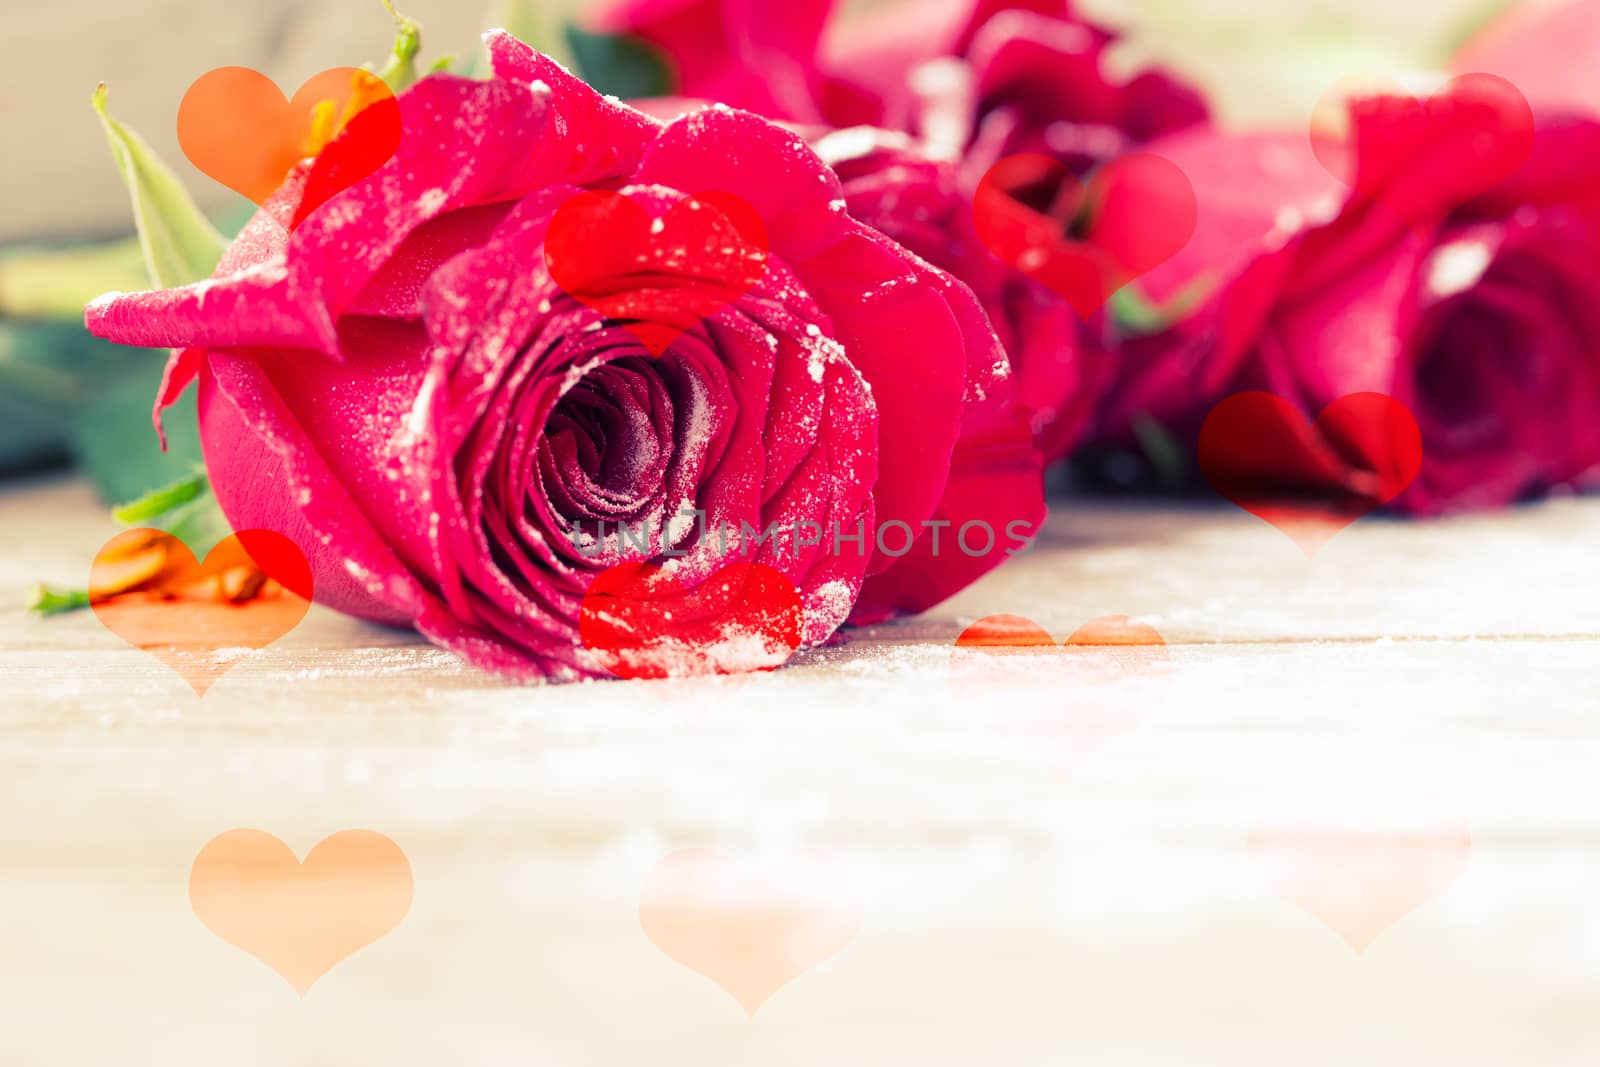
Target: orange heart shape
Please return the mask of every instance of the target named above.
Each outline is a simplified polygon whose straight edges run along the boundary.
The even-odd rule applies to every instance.
[[[296,223],[317,206],[377,170],[392,157],[400,142],[402,121],[397,100],[380,77],[358,68],[332,68],[309,78],[289,100],[271,79],[248,67],[222,67],[206,73],[189,87],[178,109],[178,138],[187,158],[203,173],[259,204],[271,197],[294,167],[304,159],[318,155],[338,136],[337,165],[327,168],[337,179],[309,185],[296,214]]]
[[[1340,935],[1358,955],[1401,918],[1437,897],[1463,873],[1471,854],[1471,834],[1460,830],[1405,832],[1363,832],[1339,830],[1275,830],[1251,832],[1248,848],[1276,893]]]
[[[189,882],[190,900],[197,918],[214,934],[260,960],[285,978],[301,996],[334,965],[390,932],[407,915],[413,899],[413,874],[406,856],[389,837],[367,830],[343,830],[324,839],[301,862],[278,837],[260,830],[238,828],[215,837],[204,846],[193,863]]]
[[[201,696],[239,661],[288,633],[304,618],[312,598],[312,572],[300,548],[278,533],[260,530],[243,531],[226,537],[199,563],[187,545],[167,532],[141,528],[122,532],[103,545],[91,568],[89,586],[91,608],[108,630],[171,667]]]
[[[1165,641],[1156,629],[1123,616],[1103,616],[1082,625],[1059,646],[1046,630],[1022,615],[990,615],[971,624],[957,638],[950,659],[950,677],[955,688],[968,700],[987,700],[996,705],[998,732],[1047,739],[1058,761],[1067,767],[1108,740],[1134,729],[1142,706],[1162,699],[1171,662]],[[1063,703],[1038,697],[1058,694],[1067,698]],[[1030,699],[1011,699],[1020,693]]]
[[[640,923],[647,937],[667,956],[712,980],[737,999],[751,1017],[783,985],[844,950],[860,927],[862,908],[832,857],[813,852],[791,854],[765,862],[741,862],[705,849],[685,849],[666,856],[651,872],[641,892]]]
[[[1082,666],[1102,675],[1156,672],[1164,670],[1169,662],[1165,640],[1156,629],[1122,615],[1102,616],[1083,624],[1058,646],[1049,633],[1031,619],[1011,614],[997,614],[984,617],[968,626],[957,638],[954,647],[963,662],[982,663],[975,653],[990,656],[1071,654]]]

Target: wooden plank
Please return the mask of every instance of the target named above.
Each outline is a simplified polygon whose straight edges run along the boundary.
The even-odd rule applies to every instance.
[[[0,618],[0,768],[9,815],[0,821],[0,1060],[93,1065],[140,1054],[163,1067],[351,1062],[616,1064],[1013,1063],[1581,1064],[1600,1051],[1596,900],[1600,898],[1600,729],[1595,714],[1594,541],[1600,500],[1571,501],[1443,523],[1360,522],[1310,565],[1277,533],[1227,509],[1063,501],[1041,548],[926,618],[868,631],[759,678],[507,688],[407,635],[321,613],[222,680],[204,700],[85,616],[46,621]],[[240,826],[271,831],[302,856],[328,833],[365,826],[402,847],[417,880],[411,911],[391,934],[337,966],[301,1000],[279,976],[203,928],[188,904],[189,867],[209,838]],[[640,930],[640,890],[664,855],[691,846],[734,857],[819,849],[833,857],[861,927],[842,954],[784,987],[750,1022],[729,995],[662,955]],[[1250,834],[1312,834],[1335,826],[1365,835],[1469,834],[1463,869],[1360,953],[1276,890]],[[1107,672],[1071,659],[1004,660],[975,675],[951,664],[950,642],[965,620],[993,611],[1027,612],[1061,636],[1093,614],[1118,611],[1144,616],[1173,639],[1169,671]],[[79,484],[54,478],[4,492],[0,600],[41,574],[70,580],[112,527]],[[1344,872],[1336,850],[1320,856],[1319,878]],[[1423,879],[1402,855],[1395,877]]]

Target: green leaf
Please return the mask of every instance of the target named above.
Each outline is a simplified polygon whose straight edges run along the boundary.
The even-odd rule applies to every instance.
[[[91,99],[106,133],[117,167],[129,189],[139,240],[151,281],[159,288],[179,286],[204,279],[212,274],[227,244],[222,236],[199,209],[178,177],[153,153],[138,135],[111,117],[107,109],[107,88],[101,83]]]
[[[165,485],[187,475],[203,462],[199,439],[194,389],[190,389],[163,415],[170,445],[165,453],[159,450],[151,423],[151,407],[162,377],[161,360],[149,359],[110,380],[69,419],[73,451],[83,472],[107,501],[137,500],[154,487]],[[151,354],[124,350],[129,356]]]
[[[1144,336],[1162,332],[1168,323],[1157,307],[1134,285],[1130,284],[1112,294],[1108,302],[1112,320],[1120,333],[1126,336]]]
[[[1187,468],[1187,461],[1184,450],[1173,433],[1164,425],[1149,415],[1141,413],[1131,420],[1130,428],[1141,449],[1150,463],[1160,484],[1170,488],[1183,484]]]
[[[673,92],[673,79],[670,65],[663,54],[654,46],[638,38],[625,35],[593,34],[570,24],[566,30],[567,40],[579,74],[599,92],[625,99],[665,96]]]
[[[390,55],[382,68],[377,71],[378,76],[387,84],[391,91],[398,94],[419,79],[416,58],[421,48],[421,27],[416,21],[399,13],[391,0],[382,0],[397,24],[397,35]]]
[[[158,525],[189,545],[197,552],[207,552],[225,537],[233,532],[216,498],[208,488],[205,494],[180,507],[161,519]]]
[[[63,349],[75,339],[62,324],[2,322],[0,326],[0,392],[43,408],[53,417],[82,402],[87,395],[88,384],[71,364],[71,356]]]
[[[131,237],[108,243],[57,247],[17,247],[0,251],[0,319],[52,319],[82,323],[84,306],[109,288],[132,290],[148,286],[142,248],[137,238]]]
[[[0,475],[59,463],[67,454],[68,438],[63,425],[64,415],[52,406],[38,401],[14,384],[12,372],[0,364]],[[4,349],[6,341],[0,338],[0,349]]]
[[[90,598],[87,590],[61,590],[39,583],[30,590],[25,606],[28,611],[45,616],[64,613],[90,607]]]
[[[201,558],[232,532],[215,498],[203,469],[197,468],[185,476],[134,501],[114,507],[112,518],[121,525],[147,527],[164,530],[186,544]],[[39,583],[31,590],[26,606],[29,611],[42,615],[60,614],[90,606],[91,600],[87,590],[61,589]]]
[[[113,519],[123,525],[140,525],[166,514],[206,493],[209,489],[209,484],[205,471],[201,469],[163,487],[156,489],[133,501],[116,506],[112,513]]]
[[[204,476],[192,390],[166,418],[171,445],[165,454],[154,447],[149,407],[161,380],[162,360],[150,350],[119,348],[88,337],[79,322],[73,329],[84,341],[116,351],[122,357],[117,371],[88,378],[98,388],[87,398],[73,375],[63,375],[59,384],[70,387],[71,399],[53,422],[58,428],[64,424],[80,465],[106,499],[139,498],[113,512],[116,519],[166,528],[192,545],[209,546],[202,536],[225,536],[226,528]],[[210,277],[225,250],[226,240],[200,211],[178,178],[137,135],[109,116],[103,83],[92,97],[120,173],[129,191],[137,229],[137,246],[150,284],[172,288]],[[43,615],[80,609],[90,604],[87,592],[38,586],[32,591],[28,609]],[[38,366],[23,368],[35,394],[50,395]],[[101,262],[85,269],[103,289],[108,281],[129,283],[104,272],[107,263]],[[49,306],[36,294],[32,307]],[[48,292],[66,291],[53,284]],[[150,486],[167,485],[151,494]]]
[[[128,349],[91,337],[83,328],[80,317],[77,321],[47,320],[0,321],[0,472],[27,468],[63,458],[69,450],[74,413],[94,396],[104,381],[137,368],[157,374],[163,358],[146,350]]]
[[[1214,279],[1207,274],[1191,280],[1181,289],[1162,303],[1154,303],[1132,282],[1114,293],[1107,302],[1112,321],[1122,337],[1141,337],[1160,333],[1186,318],[1211,294],[1215,285]]]

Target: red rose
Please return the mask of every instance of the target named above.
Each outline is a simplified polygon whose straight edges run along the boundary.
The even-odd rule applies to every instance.
[[[763,0],[617,0],[594,19],[598,29],[635,35],[658,47],[671,63],[680,96],[721,101],[792,121],[837,126],[870,125],[914,134],[938,155],[980,146],[989,160],[1022,151],[1042,151],[1086,165],[1120,154],[1130,146],[1206,120],[1205,104],[1196,92],[1160,72],[1147,72],[1125,83],[1111,77],[1104,56],[1116,36],[1076,15],[1065,0],[899,0],[852,17],[831,20],[834,0],[795,0],[777,5]]]
[[[1207,107],[1198,92],[1163,72],[1146,71],[1125,82],[1111,75],[1106,55],[1117,35],[1079,17],[1065,0],[904,0],[871,10],[859,22],[840,22],[835,33],[823,41],[823,115],[835,125],[867,123],[915,133],[934,150],[960,151],[969,169],[986,168],[999,158],[1021,152],[1040,152],[1068,162],[1076,174],[1152,139],[1207,121]]]
[[[1007,557],[1007,523],[1031,530],[1043,516],[1039,458],[1012,404],[1004,354],[971,291],[847,214],[836,179],[798,137],[750,114],[711,109],[665,125],[599,95],[505,33],[487,37],[496,76],[484,83],[435,74],[399,96],[406,132],[395,159],[285,232],[312,165],[302,167],[232,247],[212,281],[171,291],[102,297],[86,314],[92,332],[132,344],[177,346],[163,402],[198,375],[203,443],[217,496],[235,527],[278,529],[309,551],[321,600],[352,614],[414,627],[478,664],[528,677],[567,678],[601,673],[578,637],[579,602],[599,571],[624,562],[658,562],[690,593],[729,562],[720,530],[785,533],[740,555],[781,571],[802,594],[805,643],[822,642],[852,613],[869,620],[938,602]],[[686,264],[670,256],[592,281],[603,311],[561,289],[546,262],[554,216],[584,190],[619,190],[659,226],[684,205],[705,215],[709,246]],[[750,226],[727,193],[755,209],[768,251],[758,275],[734,286],[717,265],[716,246],[744,242]],[[998,523],[1000,538],[983,552],[931,551],[942,524]],[[641,327],[668,328],[682,332],[656,356],[640,341]],[[886,524],[903,524],[916,543],[902,553],[901,537],[874,538]],[[647,547],[621,536],[620,524],[647,531]]]
[[[1421,428],[1424,457],[1420,476],[1393,506],[1415,514],[1500,505],[1572,481],[1600,460],[1600,124],[1546,115],[1533,132],[1531,154],[1512,176],[1486,191],[1471,191],[1475,155],[1484,144],[1470,129],[1441,126],[1416,136],[1415,115],[1383,97],[1355,106],[1353,142],[1362,179],[1353,194],[1315,160],[1305,134],[1247,138],[1202,134],[1179,137],[1157,149],[1188,173],[1200,199],[1201,225],[1186,252],[1144,280],[1148,293],[1161,300],[1197,283],[1212,294],[1174,327],[1124,345],[1117,383],[1103,408],[1098,436],[1125,440],[1135,419],[1147,414],[1190,439],[1211,407],[1231,393],[1259,388],[1281,395],[1311,417],[1338,397],[1357,392],[1382,392],[1408,407]]]
[[[998,260],[981,241],[974,225],[972,192],[954,164],[926,158],[905,135],[862,127],[812,135],[812,145],[839,176],[850,213],[968,284],[979,298],[1012,360],[1019,402],[1027,409],[1040,447],[1047,461],[1066,455],[1077,442],[1110,373],[1109,353],[1065,298]]]
[[[658,46],[672,61],[681,95],[730,103],[801,124],[843,181],[850,212],[974,287],[1006,346],[1046,458],[1064,456],[1076,443],[1106,375],[1108,360],[1095,323],[1086,328],[1065,298],[998,262],[978,240],[971,219],[973,191],[994,162],[1019,152],[1040,152],[1061,160],[1078,176],[1150,139],[1206,121],[1206,108],[1198,93],[1157,71],[1123,82],[1111,76],[1105,56],[1115,36],[1077,17],[1063,0],[904,0],[830,22],[831,0],[809,0],[777,5],[739,0],[622,0],[599,17],[600,28],[637,35]],[[876,133],[853,128],[821,141],[829,128],[873,127]]]

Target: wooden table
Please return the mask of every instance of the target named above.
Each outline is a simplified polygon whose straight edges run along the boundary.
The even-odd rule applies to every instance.
[[[1559,500],[1501,515],[1421,523],[1362,520],[1309,561],[1277,530],[1227,507],[1060,500],[1040,548],[924,618],[870,630],[759,678],[507,687],[411,637],[315,611],[297,630],[226,675],[205,698],[84,613],[47,620],[0,612],[0,1063],[203,1065],[873,1065],[1214,1064],[1595,1065],[1600,1049],[1600,500]],[[394,840],[413,870],[414,900],[398,927],[329,971],[303,999],[264,964],[213,935],[190,908],[190,867],[210,838],[243,826],[274,833],[300,856],[333,832],[366,827]],[[842,951],[783,986],[751,1019],[732,996],[659,951],[641,927],[641,889],[661,886],[663,856],[690,847],[812,881],[788,887],[848,927]],[[0,600],[12,605],[37,578],[74,582],[113,527],[80,483],[56,477],[4,489]],[[996,611],[1028,615],[1060,638],[1097,615],[1130,614],[1165,635],[1171,668],[1109,671],[1069,656],[995,659],[977,680],[951,665],[951,641],[967,621]]]

